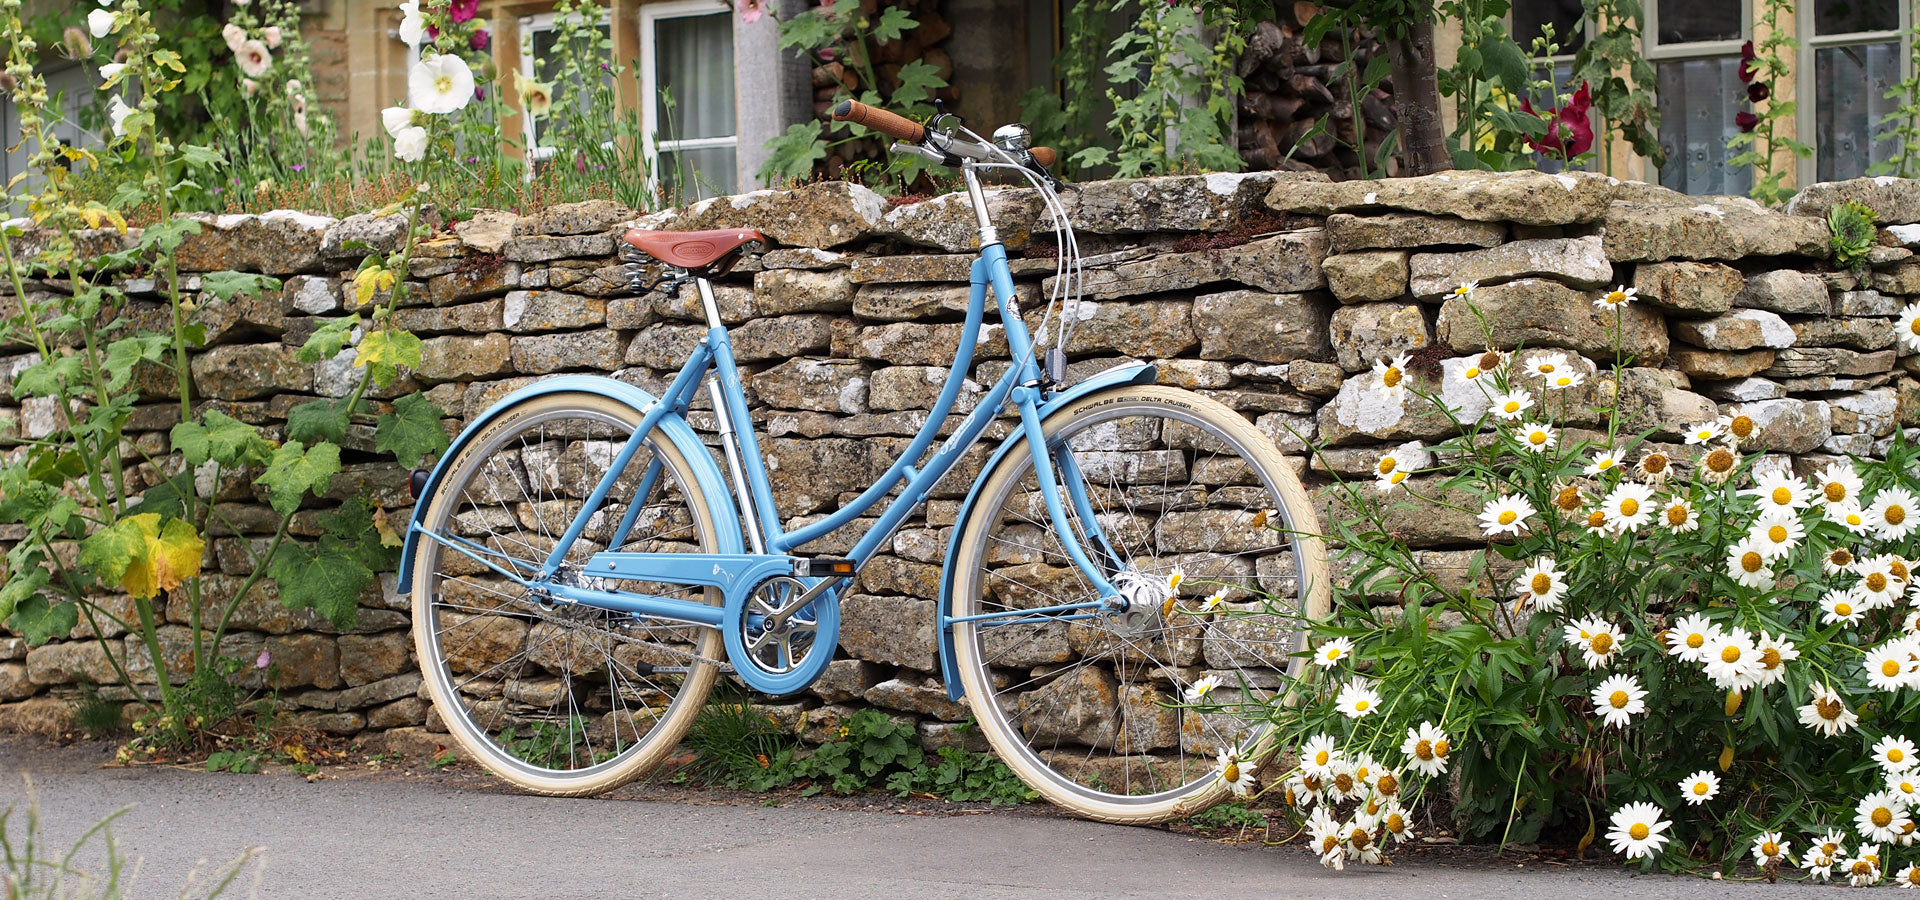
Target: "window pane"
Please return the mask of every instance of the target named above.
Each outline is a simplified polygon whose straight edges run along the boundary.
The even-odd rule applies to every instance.
[[[1891,31],[1899,28],[1898,0],[1814,0],[1814,15],[1816,33],[1824,35],[1860,32]]]
[[[1739,57],[1730,56],[1661,63],[1658,68],[1659,100],[1661,111],[1660,139],[1668,161],[1659,174],[1661,185],[1692,194],[1744,194],[1751,186],[1751,171],[1745,168],[1733,169],[1725,164],[1732,155],[1725,144],[1738,130],[1733,117],[1743,108],[1744,88],[1737,75]]]
[[[707,197],[732,194],[736,192],[736,151],[733,146],[675,151],[662,151],[659,156],[659,181],[671,202],[684,202]]]
[[[1512,13],[1512,36],[1524,48],[1530,48],[1534,39],[1540,35],[1543,25],[1553,25],[1555,43],[1559,44],[1562,55],[1576,53],[1584,43],[1583,13],[1581,0],[1522,0],[1515,4]]]
[[[1741,22],[1742,5],[1736,0],[1658,0],[1658,43],[1667,44],[1740,39],[1743,33]]]
[[[1896,149],[1894,141],[1874,141],[1880,120],[1895,110],[1896,101],[1884,97],[1891,85],[1900,79],[1899,41],[1818,49],[1815,54],[1817,130],[1816,148],[1817,176],[1822,182],[1863,176],[1870,165],[1888,159]]]
[[[731,136],[736,133],[734,69],[731,15],[727,13],[656,19],[654,45],[657,60],[656,79],[660,91],[656,109],[660,140]]]

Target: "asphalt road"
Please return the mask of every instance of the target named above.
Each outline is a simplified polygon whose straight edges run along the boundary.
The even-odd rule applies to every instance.
[[[1725,883],[1670,876],[1639,876],[1617,867],[1508,862],[1461,853],[1403,857],[1399,865],[1327,872],[1301,848],[1215,842],[1155,829],[1108,826],[1030,809],[1001,809],[954,815],[926,803],[900,810],[888,797],[857,801],[877,808],[837,808],[820,804],[763,805],[750,795],[706,794],[674,800],[647,799],[659,790],[624,790],[610,799],[560,800],[510,794],[479,773],[353,774],[311,783],[297,776],[212,774],[165,768],[100,768],[106,750],[96,747],[50,749],[36,739],[0,738],[0,808],[24,798],[20,773],[32,775],[48,847],[64,847],[91,825],[124,805],[133,807],[112,829],[124,853],[141,861],[133,897],[173,897],[195,866],[229,860],[249,847],[265,847],[258,896],[269,898],[469,898],[740,897],[773,898],[1116,897],[1285,897],[1500,898],[1639,897],[1673,898],[1833,896],[1836,888]]]

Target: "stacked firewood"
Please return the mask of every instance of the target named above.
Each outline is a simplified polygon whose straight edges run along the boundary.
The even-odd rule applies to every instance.
[[[1322,171],[1339,180],[1362,175],[1349,78],[1359,82],[1370,60],[1387,50],[1370,28],[1355,28],[1344,45],[1340,32],[1332,31],[1314,47],[1303,40],[1306,25],[1321,9],[1315,2],[1281,3],[1274,18],[1258,24],[1237,66],[1245,85],[1238,107],[1237,147],[1249,170]],[[1390,82],[1385,81],[1362,97],[1359,105],[1369,172],[1377,177],[1381,145],[1394,129],[1396,120]],[[1355,64],[1335,77],[1350,44]]]

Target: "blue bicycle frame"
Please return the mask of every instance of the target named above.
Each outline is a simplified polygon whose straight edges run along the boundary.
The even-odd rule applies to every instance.
[[[1124,602],[1108,578],[1123,567],[1099,528],[1077,467],[1069,455],[1050,453],[1042,428],[1043,412],[1065,399],[1047,392],[1030,336],[1012,303],[1014,291],[1005,249],[998,241],[975,173],[963,170],[982,232],[982,248],[971,269],[969,298],[959,348],[927,420],[890,468],[859,496],[826,518],[789,532],[783,528],[743,394],[732,346],[706,278],[695,279],[708,324],[707,333],[663,393],[643,407],[643,416],[537,572],[529,578],[496,564],[497,552],[458,536],[436,534],[421,526],[424,513],[459,445],[445,453],[419,497],[404,552],[401,590],[410,590],[415,543],[421,536],[474,559],[548,602],[589,606],[649,618],[720,628],[737,671],[755,690],[782,695],[806,688],[823,671],[838,638],[837,588],[853,578],[1008,405],[1018,414],[1019,429],[1007,442],[1026,441],[1035,461],[1053,458],[1063,477],[1056,480],[1053,465],[1035,464],[1034,471],[1048,513],[1060,535],[1082,534],[1101,559],[1097,562],[1079,542],[1066,540],[1066,554],[1097,592],[1097,600],[973,616],[967,619],[1029,622],[1044,617],[1084,618],[1122,609]],[[617,479],[657,427],[691,435],[684,420],[704,383],[710,396],[750,552],[720,553],[666,553],[600,552],[589,557],[584,574],[602,578],[718,588],[725,601],[718,607],[692,600],[590,587],[556,580],[569,550],[607,499]],[[920,469],[915,465],[932,445],[954,406],[973,360],[991,289],[1013,363]],[[816,622],[816,649],[804,665],[775,672],[745,662],[744,630],[798,616]],[[857,520],[901,484],[905,485],[843,559],[833,559],[829,574],[816,570],[815,558],[795,551]],[[775,576],[798,577],[808,588],[799,600],[771,615],[750,619],[745,610],[751,591]],[[607,547],[621,547],[645,503],[661,485],[664,464],[656,454]],[[1153,379],[1151,366],[1134,366],[1085,383],[1068,392],[1073,398],[1114,383]],[[699,474],[703,493],[728,490],[713,471]],[[535,386],[502,400],[494,409],[504,410]],[[702,452],[688,462],[711,469],[711,460]]]

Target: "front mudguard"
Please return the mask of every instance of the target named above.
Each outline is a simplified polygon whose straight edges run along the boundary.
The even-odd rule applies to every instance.
[[[605,376],[571,375],[546,379],[510,393],[471,422],[441,456],[416,500],[403,548],[397,592],[404,596],[411,593],[414,560],[419,527],[452,461],[484,426],[522,401],[535,397],[566,392],[585,392],[611,397],[637,410],[647,410],[658,401],[653,395],[635,386]],[[716,553],[744,553],[743,538],[739,528],[740,518],[722,473],[691,427],[676,413],[663,414],[655,427],[671,441],[690,466],[695,480],[709,508],[716,526]]]
[[[963,697],[964,688],[958,674],[951,623],[953,577],[956,570],[958,547],[982,485],[1015,446],[1025,440],[1024,434],[1017,430],[1004,440],[985,464],[958,512],[945,555],[937,611],[938,621],[937,638],[941,672],[951,700],[958,701]],[[1116,367],[1097,374],[1083,382],[1053,396],[1040,406],[1038,412],[1043,423],[1049,416],[1070,404],[1096,392],[1124,385],[1154,384],[1157,377],[1157,369],[1149,363]]]

